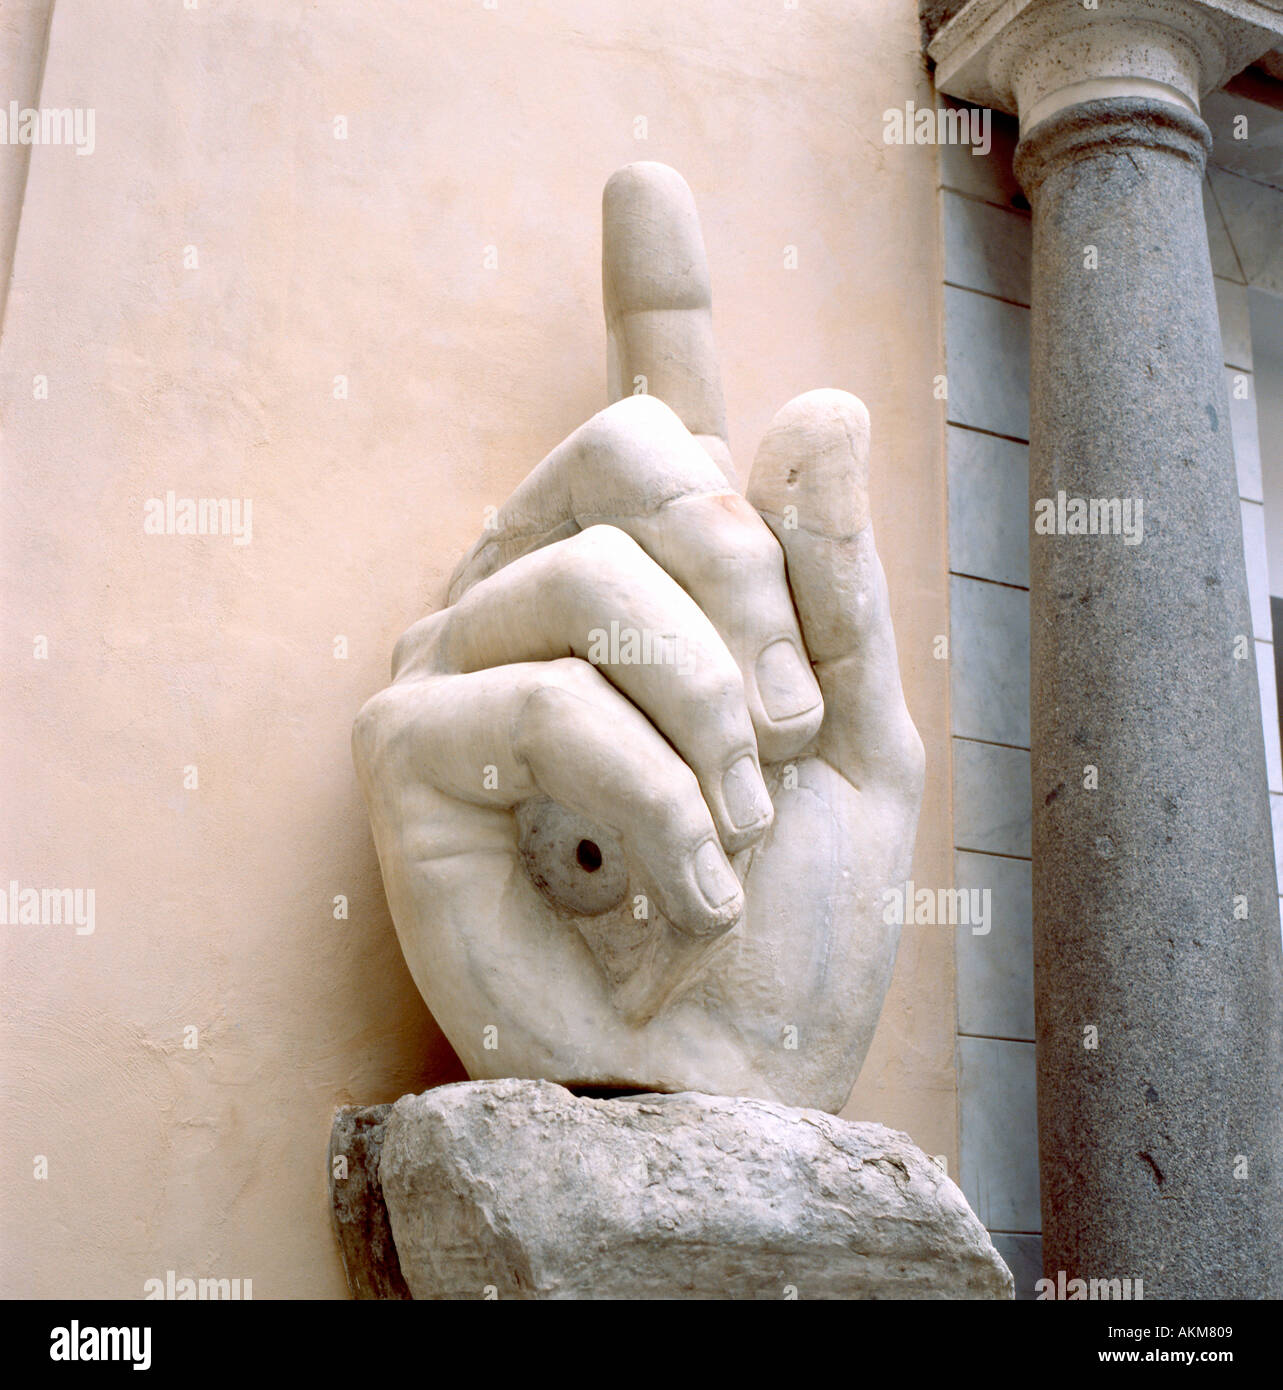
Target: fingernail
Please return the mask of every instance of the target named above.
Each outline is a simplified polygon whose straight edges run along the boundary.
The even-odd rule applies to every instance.
[[[716,841],[708,840],[703,843],[696,852],[694,858],[695,875],[699,888],[710,908],[717,909],[732,901],[740,892],[740,884],[734,872]]]
[[[735,762],[724,775],[722,787],[727,814],[736,830],[746,830],[765,820],[772,813],[770,798],[754,760],[750,755],[744,755]]]
[[[759,656],[756,667],[757,686],[764,710],[771,720],[777,722],[793,719],[815,708],[821,702],[821,695],[812,670],[790,639],[781,638],[768,645]]]

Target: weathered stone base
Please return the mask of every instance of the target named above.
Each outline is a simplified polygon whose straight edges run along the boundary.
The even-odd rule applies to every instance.
[[[338,1111],[331,1143],[331,1195],[353,1296],[432,1299],[901,1298],[1011,1298],[1012,1277],[957,1187],[904,1135],[873,1123],[848,1123],[823,1112],[693,1093],[589,1100],[545,1081],[502,1080],[448,1085],[386,1106]],[[334,1158],[347,1156],[347,1177],[336,1177]]]

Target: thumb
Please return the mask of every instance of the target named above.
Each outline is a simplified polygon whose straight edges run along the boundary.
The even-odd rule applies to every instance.
[[[820,737],[821,753],[860,788],[872,782],[897,787],[916,802],[921,793],[923,750],[903,697],[885,577],[875,547],[869,507],[869,415],[861,400],[841,390],[820,388],[793,399],[778,412],[760,443],[746,495],[777,537],[785,553],[789,581],[804,636],[824,698],[826,714]]]

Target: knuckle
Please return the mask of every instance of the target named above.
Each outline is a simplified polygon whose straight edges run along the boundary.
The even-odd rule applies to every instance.
[[[380,749],[385,747],[403,723],[401,702],[394,687],[388,687],[372,696],[361,708],[354,721],[352,735],[353,756],[358,768],[370,768],[376,763]]]
[[[583,701],[598,703],[608,688],[608,684],[593,665],[577,657],[561,657],[545,663],[544,682],[536,688],[542,690],[559,689]]]
[[[780,544],[765,523],[737,495],[718,500],[723,511],[708,528],[705,541],[693,553],[690,563],[693,579],[708,585],[730,585],[741,583],[755,587],[763,583],[776,582],[782,585],[785,581],[784,555]]]
[[[620,528],[601,522],[588,527],[560,543],[554,568],[564,582],[578,584],[587,579],[612,576],[633,577],[645,566],[652,563],[634,540]]]
[[[626,496],[644,496],[658,486],[666,486],[672,495],[704,490],[714,478],[725,482],[720,472],[673,409],[658,397],[645,393],[624,397],[599,413],[579,429],[577,458],[611,490]]]
[[[543,679],[532,688],[522,701],[513,727],[513,749],[524,760],[567,728],[582,726],[585,718],[585,704],[599,704],[601,678],[584,663],[574,659],[565,659],[550,663]]]
[[[599,412],[588,424],[594,444],[599,442],[613,452],[626,452],[642,438],[650,437],[657,431],[670,432],[673,428],[684,429],[679,418],[669,406],[657,397],[647,394],[626,396]]]
[[[664,777],[652,779],[639,789],[638,798],[642,817],[660,841],[679,848],[698,844],[715,832],[697,777],[683,762],[674,758],[674,765]]]
[[[729,658],[723,659],[718,655],[700,664],[689,677],[689,705],[714,732],[725,731],[727,737],[736,740],[743,738],[743,729],[748,723],[745,683],[739,667]]]
[[[664,789],[657,811],[660,821],[672,839],[679,841],[697,841],[706,838],[713,825],[697,776],[687,764],[679,759],[674,759],[670,786]]]
[[[440,635],[450,620],[450,609],[447,608],[421,619],[404,632],[397,642],[393,654],[391,666],[394,681],[399,677],[425,660],[433,650]]]

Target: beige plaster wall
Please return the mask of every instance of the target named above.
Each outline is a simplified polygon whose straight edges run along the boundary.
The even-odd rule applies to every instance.
[[[95,151],[32,150],[0,353],[3,418],[4,886],[94,888],[95,927],[3,925],[0,1291],[7,1295],[138,1297],[151,1276],[251,1277],[255,1297],[340,1296],[345,1289],[329,1226],[323,1160],[333,1106],[389,1099],[460,1075],[400,961],[348,752],[351,717],[384,679],[395,637],[431,603],[483,520],[541,455],[605,401],[598,255],[600,188],[614,167],[641,157],[673,163],[697,191],[711,260],[733,442],[743,466],[776,407],[801,390],[831,384],[862,395],[875,421],[875,519],[891,586],[909,705],[926,742],[930,770],[915,872],[920,883],[950,883],[946,663],[932,658],[932,637],[947,630],[942,416],[931,387],[942,357],[934,150],[882,144],[882,110],[931,99],[920,67],[915,0],[645,0],[432,0],[197,0],[57,0],[40,103],[95,109]],[[888,1121],[955,1165],[952,943],[946,930],[909,928],[880,1031],[848,1114]],[[252,498],[252,541],[144,534],[144,505],[172,489],[179,497]],[[43,6],[32,5],[12,71],[39,73]]]

